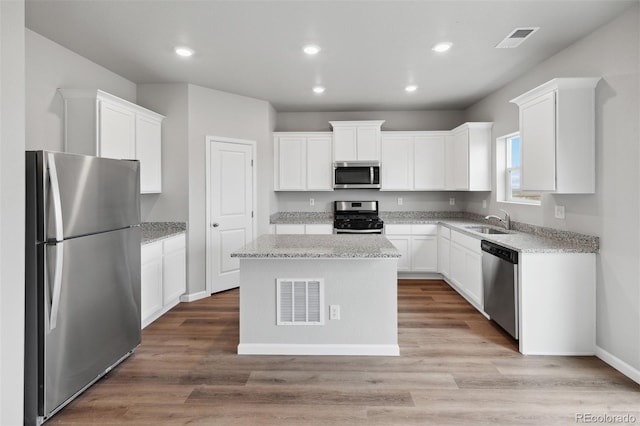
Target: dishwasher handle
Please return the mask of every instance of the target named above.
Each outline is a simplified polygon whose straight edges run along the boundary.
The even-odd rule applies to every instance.
[[[518,252],[514,250],[507,248],[486,240],[481,240],[481,247],[482,251],[483,251],[513,264],[518,264]]]

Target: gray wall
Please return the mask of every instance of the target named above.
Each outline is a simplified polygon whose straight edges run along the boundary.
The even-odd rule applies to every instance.
[[[19,425],[23,423],[23,415],[24,329],[24,246],[25,218],[24,205],[25,201],[24,164],[25,136],[25,61],[24,4],[22,0],[0,2],[0,203],[1,207],[0,212],[0,425]]]
[[[638,6],[634,7],[615,20],[544,62],[470,108],[466,118],[471,121],[494,121],[493,138],[518,130],[518,109],[508,100],[555,77],[588,76],[599,76],[603,77],[596,90],[596,193],[592,195],[544,195],[541,207],[497,203],[492,194],[491,209],[506,208],[514,220],[600,236],[601,248],[597,263],[597,346],[636,369],[640,370],[640,332],[639,239],[639,172],[640,168],[638,120],[639,80],[639,49]],[[553,212],[554,205],[565,205],[566,220],[555,220]],[[480,200],[471,196],[468,207],[470,211],[481,212]]]
[[[143,221],[177,221],[184,222],[188,221],[188,176],[189,172],[188,155],[188,95],[187,84],[143,84],[138,86],[137,94],[138,104],[166,116],[162,123],[162,194],[142,194],[141,199],[141,215]]]
[[[189,203],[188,278],[188,292],[192,294],[205,290],[205,224],[206,209],[205,176],[205,136],[217,136],[257,141],[257,212],[258,235],[268,232],[271,194],[273,190],[273,169],[272,118],[273,110],[268,102],[193,85],[188,85],[188,94],[189,191],[188,198]]]
[[[464,111],[457,111],[361,111],[339,112],[278,112],[276,120],[276,131],[332,131],[329,121],[372,120],[385,120],[382,126],[383,130],[391,131],[410,130],[451,130],[464,122],[465,116]]]
[[[57,88],[100,89],[132,102],[136,102],[136,85],[132,82],[30,30],[26,29],[26,149],[43,149],[63,152],[64,131],[63,110],[63,100],[57,92]]]

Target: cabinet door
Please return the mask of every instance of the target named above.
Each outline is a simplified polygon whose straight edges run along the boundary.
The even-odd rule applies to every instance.
[[[356,127],[341,127],[334,127],[333,133],[334,141],[334,161],[352,161],[357,160],[357,146],[356,142],[357,138],[357,131]]]
[[[144,327],[149,323],[149,319],[162,308],[163,300],[162,292],[163,280],[162,249],[162,242],[143,245],[141,251],[141,314],[142,326]]]
[[[278,189],[283,190],[304,190],[305,186],[306,152],[305,153],[306,137],[285,136],[287,137],[280,137],[278,141]]]
[[[413,174],[414,154],[413,150],[414,144],[412,136],[385,136],[382,140],[382,144],[381,175],[382,173],[381,185],[383,190],[409,190],[413,189]]]
[[[412,263],[411,267],[412,271],[436,272],[438,264],[438,237],[434,235],[432,236],[412,236],[411,243],[411,251]]]
[[[379,147],[380,139],[380,130],[376,127],[358,127],[356,133],[356,148],[357,160],[366,161],[379,161],[380,159]]]
[[[469,132],[467,128],[452,135],[452,149],[453,185],[455,190],[467,190],[469,187],[469,153],[468,146]]]
[[[520,107],[520,127],[522,148],[521,185],[522,190],[547,191],[556,190],[556,93],[555,91],[536,98]]]
[[[324,137],[308,137],[306,146],[307,154],[306,164],[307,168],[306,187],[307,190],[333,190],[332,183],[332,138],[328,136]]]
[[[99,101],[98,146],[98,156],[102,157],[120,159],[135,159],[135,112],[120,106],[109,103],[105,101]]]
[[[163,304],[168,304],[175,300],[185,292],[186,288],[186,242],[184,234],[178,236],[166,239],[163,243],[164,250],[163,263]]]
[[[466,250],[465,255],[465,272],[463,285],[468,297],[481,309],[483,308],[483,298],[482,275],[482,269],[481,254],[480,254]]]
[[[450,253],[450,239],[440,236],[438,238],[438,271],[446,277],[450,276],[449,275]]]
[[[305,225],[303,224],[277,224],[276,227],[276,234],[305,234]]]
[[[414,138],[414,154],[413,158],[414,164],[414,183],[413,188],[416,190],[440,190],[445,189],[445,137],[442,135],[437,136],[418,136]]]
[[[333,234],[333,225],[329,224],[308,224],[306,225],[305,226],[305,234],[326,235]]]
[[[136,153],[135,158],[140,161],[140,179],[141,193],[160,193],[162,188],[161,145],[161,121],[144,116],[136,115],[136,142],[135,147]]]
[[[449,277],[459,288],[464,289],[465,273],[466,267],[465,248],[455,243],[451,242],[450,247],[450,265],[449,270],[450,274]]]
[[[394,236],[387,235],[387,239],[400,251],[402,256],[398,260],[398,271],[407,271],[407,272],[411,270],[411,257],[410,244],[411,236],[400,236],[392,235]]]

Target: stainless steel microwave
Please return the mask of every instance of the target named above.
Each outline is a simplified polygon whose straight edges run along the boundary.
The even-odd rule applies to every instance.
[[[366,189],[370,188],[375,189],[381,187],[380,182],[380,162],[360,161],[352,162],[334,162],[333,184],[334,189]]]

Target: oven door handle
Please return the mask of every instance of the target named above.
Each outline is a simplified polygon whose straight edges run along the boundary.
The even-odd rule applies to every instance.
[[[334,233],[337,234],[382,234],[382,229],[347,229],[349,230],[341,229],[335,229],[334,227]]]

